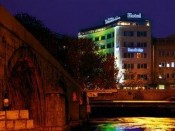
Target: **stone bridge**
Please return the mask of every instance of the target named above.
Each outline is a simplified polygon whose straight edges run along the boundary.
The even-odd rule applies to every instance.
[[[61,129],[61,130],[67,127],[68,123],[73,122],[79,121],[79,107],[80,91],[80,87],[69,75],[60,65],[56,59],[50,55],[47,51],[16,19],[5,9],[0,5],[0,95],[0,101],[1,99],[0,106],[1,110],[3,110],[3,101],[6,96],[9,99],[10,111],[23,110],[27,110],[29,113],[29,119],[33,120],[34,126],[36,128],[42,127],[46,129],[50,129],[47,127],[54,127],[55,130]]]

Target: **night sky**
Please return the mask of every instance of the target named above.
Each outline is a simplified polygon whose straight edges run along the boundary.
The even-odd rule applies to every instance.
[[[165,37],[175,33],[175,0],[0,0],[1,4],[9,11],[13,14],[15,14],[18,12],[25,12],[35,17],[43,22],[47,27],[56,32],[59,33],[72,36],[77,36],[78,32],[82,29],[84,29],[92,27],[103,24],[104,19],[111,17],[119,16],[124,14],[128,12],[135,13],[139,13],[139,12],[143,14],[145,18],[151,20],[152,24],[152,36],[157,37]]]

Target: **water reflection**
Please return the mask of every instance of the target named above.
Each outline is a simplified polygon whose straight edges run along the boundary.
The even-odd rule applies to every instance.
[[[164,118],[146,117],[126,117],[122,118],[124,117],[120,118],[115,118],[111,119],[97,120],[97,118],[94,122],[96,123],[97,122],[98,124],[95,130],[96,131],[175,131],[175,118]]]

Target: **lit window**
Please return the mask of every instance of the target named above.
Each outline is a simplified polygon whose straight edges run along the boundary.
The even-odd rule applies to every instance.
[[[137,58],[141,58],[141,53],[137,53]]]
[[[165,67],[166,63],[165,65],[165,62],[160,62],[159,65],[159,67]]]
[[[160,79],[162,79],[162,76],[160,75],[157,77]]]
[[[170,65],[171,64],[167,63],[167,67],[170,67]]]
[[[148,21],[146,25],[149,26],[150,26],[150,23]]]
[[[165,85],[159,85],[158,88],[161,89],[165,89]]]
[[[174,67],[174,62],[171,62],[171,67]]]

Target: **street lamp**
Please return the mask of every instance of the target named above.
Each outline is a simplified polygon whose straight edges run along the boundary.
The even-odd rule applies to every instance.
[[[4,92],[3,97],[3,110],[9,110],[10,103],[9,100],[7,92]]]
[[[6,59],[7,55],[7,45],[5,37],[3,35],[3,42],[5,46],[4,48],[5,48],[4,64],[4,79],[5,83],[4,86],[4,90],[5,90],[3,94],[3,110],[8,110],[9,108],[10,103],[9,100],[8,94],[6,90],[7,88],[7,70],[6,63],[7,65],[6,61],[7,63],[7,57]]]

